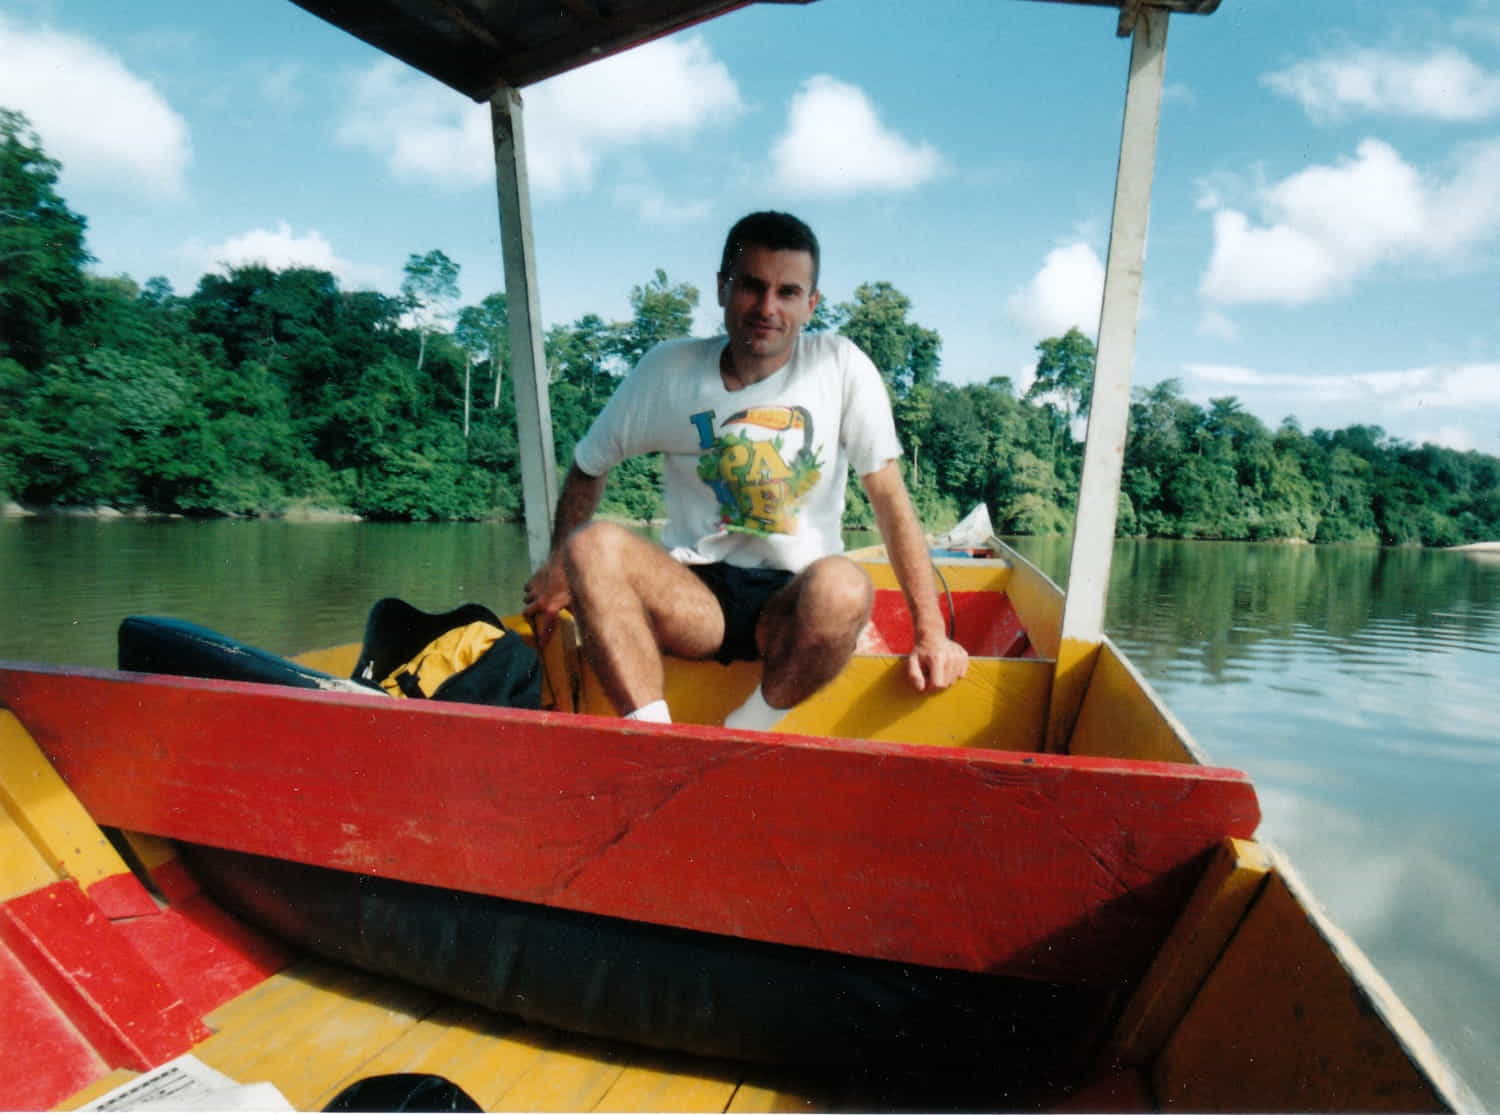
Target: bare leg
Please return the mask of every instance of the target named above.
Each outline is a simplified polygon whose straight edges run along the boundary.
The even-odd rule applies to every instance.
[[[757,627],[757,640],[765,660],[760,692],[771,707],[783,710],[795,706],[833,679],[843,668],[854,651],[860,633],[870,617],[874,590],[867,574],[853,562],[841,556],[829,556],[812,563],[767,602]]]
[[[700,579],[658,546],[618,525],[596,521],[574,532],[564,545],[563,559],[572,595],[572,606],[585,633],[584,650],[608,698],[623,715],[662,698],[664,690],[663,651],[686,658],[704,658],[717,650],[724,636],[723,617],[717,600]]]

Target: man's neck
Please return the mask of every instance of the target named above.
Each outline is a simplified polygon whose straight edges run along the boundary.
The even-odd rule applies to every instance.
[[[758,359],[750,354],[733,352],[732,345],[726,345],[721,353],[720,368],[721,379],[726,389],[732,392],[741,390],[770,377],[790,363],[792,353],[788,353],[783,357]]]

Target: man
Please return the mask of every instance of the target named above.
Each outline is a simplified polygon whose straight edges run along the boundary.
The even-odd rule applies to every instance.
[[[788,710],[833,679],[848,661],[870,614],[874,591],[865,572],[842,555],[841,524],[847,468],[859,473],[913,618],[916,643],[907,663],[910,680],[920,692],[946,688],[966,672],[968,654],[945,634],[923,535],[898,467],[899,447],[884,382],[870,360],[844,337],[801,333],[818,305],[819,246],[810,228],[791,215],[766,212],[743,217],[727,236],[716,288],[727,337],[670,341],[651,350],[622,384],[577,448],[559,500],[551,556],[526,585],[526,612],[544,641],[560,608],[571,607],[584,629],[586,654],[612,704],[630,719],[671,721],[664,699],[662,653],[693,659],[764,659],[762,684],[725,726],[769,730]],[[591,521],[610,469],[628,456],[663,451],[667,524],[661,547],[615,524]]]

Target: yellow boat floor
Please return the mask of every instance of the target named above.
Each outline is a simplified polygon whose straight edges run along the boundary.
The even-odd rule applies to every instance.
[[[243,1084],[270,1081],[298,1110],[321,1110],[346,1086],[368,1076],[397,1072],[436,1073],[462,1087],[485,1111],[650,1111],[777,1112],[935,1108],[915,1095],[848,1074],[805,1073],[662,1052],[555,1031],[405,985],[314,960],[302,959],[211,1013],[205,1020],[215,1033],[192,1051],[199,1060]],[[138,1075],[121,1069],[60,1104],[60,1110],[76,1109]],[[962,1087],[972,1096],[976,1089],[1005,1109],[1020,1099],[970,1079]]]

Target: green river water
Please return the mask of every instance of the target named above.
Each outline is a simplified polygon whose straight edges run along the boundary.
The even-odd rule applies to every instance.
[[[1265,816],[1260,836],[1286,850],[1333,917],[1363,947],[1487,1108],[1500,1110],[1500,953],[1495,944],[1500,908],[1500,555],[1364,548],[1121,541],[1116,548],[1106,628],[1192,732],[1212,762],[1246,770],[1255,780]],[[513,525],[146,521],[48,518],[0,521],[0,659],[113,666],[115,627],[129,613],[188,618],[281,654],[358,638],[368,606],[381,596],[395,595],[435,611],[473,598],[503,611],[517,609],[528,566],[522,529]],[[1015,545],[1059,580],[1067,567],[1067,543],[1060,539],[1017,539]]]

